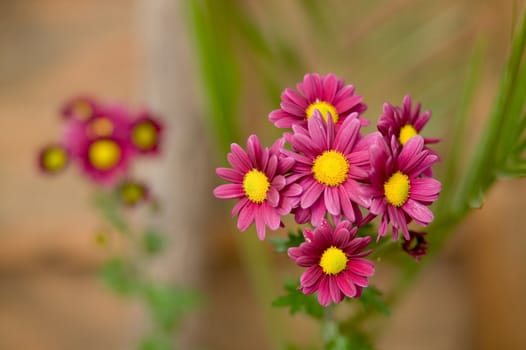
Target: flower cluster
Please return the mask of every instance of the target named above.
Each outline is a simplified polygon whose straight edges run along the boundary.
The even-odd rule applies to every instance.
[[[304,229],[305,241],[298,247],[289,248],[288,254],[298,265],[307,268],[301,279],[301,290],[306,294],[318,293],[318,301],[324,306],[341,301],[345,296],[358,298],[374,271],[373,263],[364,258],[372,251],[366,249],[372,237],[359,233],[361,227],[379,216],[377,241],[386,235],[390,226],[393,240],[398,240],[400,231],[407,242],[412,238],[407,224],[413,222],[426,227],[434,218],[428,207],[438,198],[442,185],[432,175],[431,167],[440,159],[428,146],[438,139],[423,138],[420,133],[432,114],[428,111],[421,113],[419,103],[413,108],[411,97],[405,96],[401,107],[385,104],[377,125],[378,131],[364,135],[361,128],[370,122],[363,117],[366,107],[352,85],[348,85],[334,75],[307,74],[296,90],[287,89],[282,93],[280,108],[271,112],[268,119],[277,127],[287,129],[271,148],[263,148],[255,134],[249,137],[245,149],[234,143],[227,158],[233,168],[217,168],[217,175],[230,183],[218,186],[214,191],[216,197],[224,199],[239,199],[232,211],[233,216],[238,215],[238,229],[244,231],[255,221],[258,238],[265,239],[266,227],[274,231],[283,225],[282,217],[292,213],[297,224],[310,223],[314,229]]]
[[[130,167],[134,159],[138,156],[159,154],[163,129],[160,120],[147,111],[133,113],[121,105],[106,105],[88,97],[78,97],[67,102],[61,112],[63,118],[64,130],[61,140],[42,148],[38,158],[39,166],[43,173],[54,174],[62,171],[71,163],[77,165],[83,173],[96,183],[108,187],[115,187],[122,190],[122,199],[125,204],[133,205],[147,198],[148,191],[143,184],[127,179]],[[122,181],[119,185],[115,186],[118,181]]]

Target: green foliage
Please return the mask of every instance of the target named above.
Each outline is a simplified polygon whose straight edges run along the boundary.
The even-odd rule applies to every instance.
[[[293,232],[289,232],[287,237],[272,237],[269,239],[275,246],[275,251],[280,253],[287,252],[288,248],[293,247],[297,247],[306,240],[301,229],[297,229],[299,230],[295,233]]]
[[[120,205],[113,193],[109,193],[101,190],[95,193],[94,200],[94,205],[100,212],[106,221],[111,225],[118,231],[125,234],[129,234],[129,227],[128,225],[122,216],[120,210]]]
[[[149,229],[144,232],[142,239],[142,247],[146,253],[150,255],[154,255],[160,252],[164,247],[165,243],[165,239],[163,235],[159,232],[153,229]]]
[[[322,319],[324,312],[324,307],[319,304],[315,295],[306,295],[298,289],[298,284],[295,282],[287,282],[284,287],[287,293],[286,295],[277,298],[271,305],[275,307],[290,307],[290,313],[295,314],[299,312],[302,312],[316,319]]]
[[[132,293],[138,288],[138,283],[134,277],[130,267],[120,258],[114,257],[104,263],[99,272],[100,275],[105,284],[111,289],[117,293],[123,295],[127,295]]]
[[[371,286],[363,289],[362,296],[357,299],[363,306],[365,308],[366,312],[370,312],[375,311],[385,316],[389,316],[391,312],[388,306],[381,297],[382,293],[378,289],[371,285]],[[348,300],[353,300],[352,298]]]
[[[198,295],[194,292],[187,290],[180,289],[175,287],[163,284],[153,284],[144,286],[144,294],[152,316],[156,324],[160,325],[163,330],[171,330],[175,328],[184,314],[191,309],[195,308],[199,301]]]
[[[141,350],[174,350],[174,348],[171,339],[165,335],[159,334],[155,334],[147,337],[143,340],[139,348]]]
[[[342,334],[336,321],[330,321],[323,324],[322,332],[323,338],[325,342],[325,349],[330,350],[373,350],[374,348],[370,338],[365,334],[355,329],[349,334]]]

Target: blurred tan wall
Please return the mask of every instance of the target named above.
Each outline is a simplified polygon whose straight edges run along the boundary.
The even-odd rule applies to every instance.
[[[65,99],[80,92],[94,93],[106,100],[117,100],[137,107],[149,102],[144,95],[144,48],[140,42],[136,3],[131,0],[102,1],[30,0],[26,1],[0,0],[0,128],[3,132],[0,143],[0,349],[130,349],[144,326],[141,307],[116,298],[100,284],[95,274],[105,255],[93,242],[93,234],[99,225],[88,204],[91,187],[72,169],[56,178],[46,178],[38,174],[34,158],[39,147],[59,137],[60,122],[57,111]],[[484,209],[475,213],[460,227],[442,255],[429,266],[395,312],[391,323],[380,343],[380,349],[525,349],[526,341],[522,318],[526,310],[523,297],[526,293],[526,262],[523,251],[526,246],[526,230],[522,222],[526,184],[522,181],[502,182],[492,190]],[[206,285],[212,294],[202,342],[212,349],[265,349],[266,339],[261,333],[261,315],[252,308],[254,296],[240,267],[232,240],[231,225],[222,223],[224,234],[213,236],[216,251],[209,262]],[[490,105],[507,45],[511,15],[509,2],[496,1],[444,1],[444,5],[465,21],[467,38],[472,39],[475,32],[484,33],[489,42],[489,59],[474,115],[484,117]],[[370,19],[381,23],[390,11],[410,11],[413,3],[422,5],[422,1],[397,1]],[[286,310],[277,310],[298,333],[289,336],[306,342],[300,330],[313,324],[286,316]],[[373,103],[379,106],[382,101],[374,86],[366,86],[362,92],[371,95]],[[277,264],[285,270],[291,269],[291,261],[277,258]],[[397,96],[388,81],[381,92]],[[472,125],[474,132],[480,129],[480,118],[475,118]],[[449,50],[461,50],[465,41],[460,40]],[[372,30],[364,20],[360,29],[364,33]],[[397,81],[405,84],[410,73]]]

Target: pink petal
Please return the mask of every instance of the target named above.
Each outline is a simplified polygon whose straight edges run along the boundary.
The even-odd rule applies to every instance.
[[[301,207],[304,208],[308,208],[312,206],[318,199],[322,193],[325,187],[314,180],[313,180],[307,188],[304,188],[304,191],[301,200]]]
[[[239,213],[238,221],[237,223],[237,227],[240,231],[244,231],[253,223],[255,216],[256,206],[252,203],[248,203]]]
[[[331,297],[331,298],[334,303],[338,303],[342,301],[344,297],[343,293],[340,290],[336,281],[335,276],[330,276],[326,279],[328,279],[329,290]]]
[[[245,196],[245,193],[241,184],[224,184],[215,188],[213,192],[216,197],[218,198],[225,199],[240,198]]]
[[[339,215],[340,213],[340,203],[338,193],[338,187],[326,187],[324,191],[324,199],[327,210],[330,214],[335,215]]]
[[[315,285],[319,280],[321,276],[322,278],[323,273],[321,267],[317,265],[312,265],[314,266],[309,267],[302,275],[300,278],[300,283],[302,287],[309,287]]]
[[[223,179],[230,182],[241,183],[242,183],[244,177],[242,173],[238,170],[229,168],[217,168],[216,170],[216,174]]]
[[[371,276],[375,273],[374,265],[371,261],[361,258],[351,258],[348,265],[349,270],[356,274],[363,276]]]
[[[329,286],[329,281],[328,279],[325,275],[324,277],[320,279],[318,291],[318,301],[321,305],[326,307],[327,306],[331,303],[331,296]]]
[[[336,281],[340,290],[347,296],[353,298],[351,297],[355,297],[357,291],[355,286],[353,282],[348,278],[347,274],[343,273],[337,276],[336,277]]]
[[[406,202],[401,208],[413,219],[418,223],[424,226],[428,224],[433,221],[434,217],[432,212],[427,207],[420,203],[410,198]]]

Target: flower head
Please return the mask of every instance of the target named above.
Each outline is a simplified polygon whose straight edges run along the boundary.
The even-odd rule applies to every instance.
[[[136,206],[139,204],[148,200],[150,196],[149,188],[143,183],[129,179],[125,179],[119,183],[116,189],[116,193],[120,202],[127,206],[132,207]]]
[[[420,134],[421,131],[431,117],[431,111],[427,110],[420,114],[421,107],[420,103],[416,104],[415,108],[413,111],[412,102],[410,95],[406,95],[403,100],[402,107],[397,107],[387,103],[384,104],[383,109],[383,114],[380,116],[377,127],[383,136],[389,141],[390,141],[393,135],[400,145],[404,145],[413,137]],[[439,140],[435,138],[424,138],[424,144],[437,143]]]
[[[428,243],[425,238],[426,232],[418,232],[409,230],[410,240],[404,240],[402,244],[402,249],[415,259],[418,263],[421,257],[427,254]]]
[[[267,225],[271,230],[277,230],[281,223],[281,216],[289,213],[297,204],[302,188],[296,184],[289,184],[287,174],[295,163],[290,159],[282,157],[279,151],[283,145],[283,140],[279,139],[270,149],[261,147],[259,140],[254,134],[247,139],[246,151],[235,143],[231,145],[231,152],[226,157],[233,168],[218,168],[216,172],[218,176],[231,183],[218,186],[214,190],[214,196],[223,199],[239,199],[232,211],[232,216],[239,215],[237,227],[241,231],[245,231],[255,220],[257,233],[260,240],[264,239]]]
[[[122,143],[128,143],[131,125],[131,119],[128,111],[122,106],[116,105],[114,106],[99,106],[94,114],[89,118],[85,120],[72,119],[66,123],[64,137],[64,143],[73,156],[80,156],[80,153],[84,151],[86,144],[97,138],[110,138],[118,140]]]
[[[370,137],[361,138],[360,133],[360,122],[355,114],[348,117],[336,131],[331,118],[326,124],[318,111],[314,116],[308,120],[307,129],[297,125],[293,126],[294,133],[285,135],[293,150],[283,150],[284,154],[296,161],[291,178],[303,188],[300,205],[295,211],[296,221],[301,224],[309,221],[315,226],[319,225],[327,212],[337,219],[343,216],[351,222],[358,222],[361,218],[361,213],[358,206],[369,207],[370,201],[363,193],[360,181],[368,179],[369,161],[368,146],[370,142]]]
[[[372,173],[370,177],[371,185],[367,189],[368,196],[372,199],[370,211],[373,215],[382,215],[378,238],[379,239],[386,234],[388,224],[392,224],[393,240],[398,239],[398,231],[401,230],[405,239],[411,239],[407,224],[413,220],[424,227],[433,220],[433,214],[427,207],[438,199],[441,188],[440,182],[430,177],[423,177],[422,174],[438,161],[438,156],[424,148],[424,141],[422,137],[416,136],[408,141],[401,150],[395,145],[396,141],[393,136],[390,148],[383,138],[377,138],[377,142],[370,147]]]
[[[60,172],[64,170],[67,166],[69,162],[69,154],[66,148],[60,144],[52,144],[42,148],[38,156],[38,162],[40,170],[45,173],[50,174],[55,174]]]
[[[357,227],[352,227],[348,221],[342,221],[333,229],[325,219],[313,232],[307,228],[304,232],[306,240],[298,247],[288,248],[288,254],[299,266],[308,268],[300,278],[300,289],[306,294],[318,293],[317,297],[320,304],[327,307],[331,302],[340,303],[346,296],[351,298],[360,296],[363,288],[368,286],[368,278],[374,274],[374,266],[371,261],[364,259],[371,251],[363,251],[371,241],[371,237],[356,237]]]
[[[117,138],[107,137],[99,137],[101,138],[88,139],[83,143],[79,149],[77,158],[80,162],[83,171],[87,175],[94,181],[102,185],[111,186],[120,178],[126,174],[130,159],[132,154],[129,145]]]
[[[342,79],[337,78],[334,74],[330,74],[323,76],[314,73],[305,75],[302,83],[297,84],[298,92],[292,89],[288,88],[281,94],[281,108],[273,111],[269,114],[269,119],[279,128],[291,128],[294,124],[299,124],[306,127],[307,121],[313,116],[315,111],[318,111],[326,122],[331,118],[334,124],[340,125],[351,113],[356,113],[359,115],[365,111],[367,107],[362,101],[362,96],[354,94],[356,89],[351,85],[346,85]],[[368,121],[365,119],[360,119],[362,125],[367,125]]]
[[[147,154],[155,154],[159,152],[163,127],[159,121],[148,113],[144,113],[135,120],[131,126],[130,142],[133,147],[138,153]]]
[[[85,121],[89,119],[94,115],[95,115],[100,107],[96,100],[91,97],[85,96],[78,96],[68,101],[63,107],[61,112],[62,116],[66,119],[71,119],[81,121]]]

